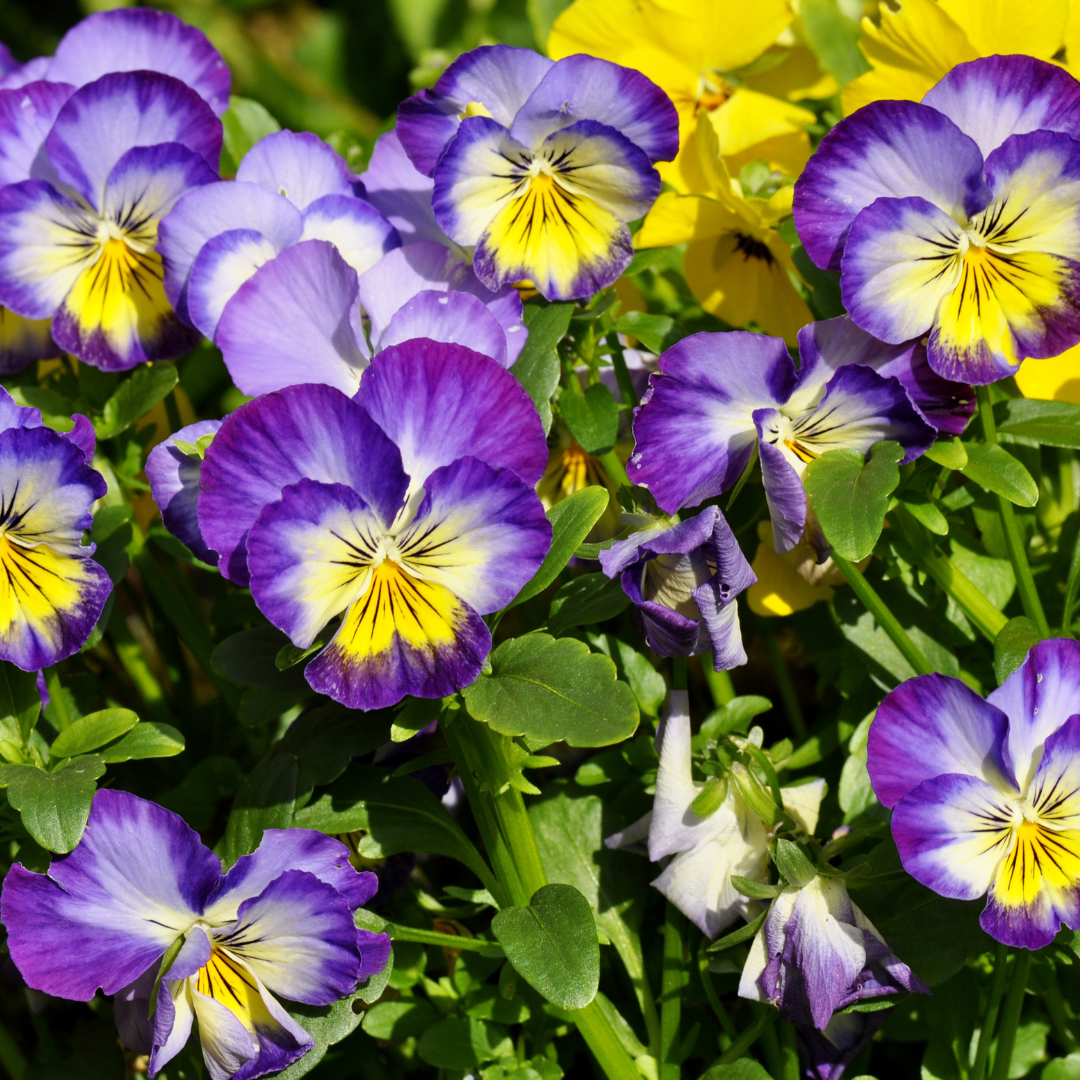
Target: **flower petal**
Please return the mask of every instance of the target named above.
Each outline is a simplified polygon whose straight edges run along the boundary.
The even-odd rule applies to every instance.
[[[347,263],[360,275],[373,266],[388,252],[400,246],[401,241],[396,231],[371,204],[355,197],[337,194],[323,196],[309,204],[303,214],[304,226],[301,240],[318,239],[333,243]]]
[[[869,731],[867,765],[875,793],[884,806],[892,809],[898,801],[924,781],[947,773],[976,777],[1003,791],[1014,790],[1013,772],[1004,758],[1004,743],[1011,724],[999,700],[986,701],[959,680],[935,673],[911,678],[889,693],[879,707]],[[920,749],[917,755],[910,753],[915,745]]]
[[[204,98],[219,117],[229,106],[230,74],[227,65],[203,33],[170,13],[141,8],[124,8],[91,13],[63,36],[49,65],[48,77],[50,81],[82,86],[112,72],[127,71],[154,71],[173,77],[188,85]]]
[[[22,371],[34,360],[56,357],[61,351],[52,339],[50,319],[28,319],[0,306],[0,374],[12,374]]]
[[[193,925],[220,873],[220,862],[178,816],[159,806],[123,792],[101,789],[94,798],[87,828],[79,845],[69,854],[53,860],[48,875],[32,874],[17,864],[4,880],[2,903],[11,954],[29,985],[56,996],[90,1001],[99,986],[109,995],[132,982],[158,960],[168,946]]]
[[[313,133],[282,130],[265,136],[246,153],[236,173],[236,181],[255,184],[270,192],[284,196],[301,211],[307,210],[310,204],[327,195],[356,196],[355,178],[339,153]]]
[[[397,311],[379,340],[380,349],[418,338],[449,344],[457,344],[491,358],[503,368],[507,367],[506,336],[502,328],[481,301],[467,293],[431,290],[417,294]]]
[[[376,141],[367,169],[360,177],[367,199],[397,231],[406,245],[425,240],[435,241],[442,245],[450,242],[435,221],[431,206],[433,181],[415,168],[402,146],[396,130],[382,134]]]
[[[244,1066],[258,1057],[259,1043],[243,1022],[223,1001],[192,987],[186,990],[199,1025],[199,1033],[204,1063],[211,1080],[235,1080]],[[242,1004],[249,1016],[253,1013],[265,1022],[264,1012],[253,999],[258,997],[256,986],[245,993]],[[233,1001],[232,997],[225,997],[233,987],[229,983],[229,991],[223,986],[219,991],[226,1000]]]
[[[543,474],[547,461],[546,441],[536,409],[518,381],[491,359],[458,345],[417,339],[386,349],[374,358],[362,381],[356,399],[398,447],[414,490],[433,470],[464,456],[472,456],[495,468],[512,468],[527,484],[535,484]]]
[[[235,384],[246,394],[256,395],[303,383],[321,383],[349,395],[354,394],[367,361],[366,350],[358,337],[357,276],[331,243],[321,240],[307,240],[288,249],[259,268],[238,290],[225,306],[217,327],[216,341]]]
[[[753,417],[758,433],[758,446],[762,480],[771,519],[775,549],[780,554],[790,551],[802,540],[807,520],[807,498],[801,477],[776,443],[783,419],[777,409],[761,409],[754,412]]]
[[[660,374],[650,377],[650,390],[634,418],[635,451],[627,467],[632,481],[647,485],[665,512],[673,513],[688,505],[696,505],[734,485],[750,458],[757,438],[752,413],[757,409],[785,402],[795,383],[795,366],[782,340],[745,332],[692,334],[666,351],[660,359]]]
[[[208,546],[220,553],[219,565],[229,580],[247,584],[246,536],[263,507],[280,499],[283,488],[305,478],[328,484],[347,483],[389,524],[404,501],[408,480],[401,467],[398,451],[364,409],[330,386],[308,385],[287,388],[252,401],[227,418],[207,451],[202,472],[198,512],[200,527]]]
[[[839,270],[849,230],[858,213],[880,198],[903,199],[915,196],[964,221],[988,203],[989,193],[983,178],[983,158],[975,142],[946,117],[925,105],[902,101],[875,102],[843,120],[826,135],[795,185],[794,220],[809,255],[822,269]]]
[[[75,89],[66,83],[54,80],[33,82],[21,88],[0,91],[0,184],[16,183],[33,178],[54,182],[56,177],[44,151],[44,143],[61,109]]]

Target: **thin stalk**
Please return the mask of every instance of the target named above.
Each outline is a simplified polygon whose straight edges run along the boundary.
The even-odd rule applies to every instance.
[[[618,953],[633,987],[645,1024],[650,1053],[654,1058],[658,1058],[661,1035],[660,1020],[652,988],[648,979],[639,940],[627,941],[617,940],[614,936],[611,941]]]
[[[930,674],[936,670],[913,641],[883,601],[855,565],[845,559],[834,551],[832,555],[833,562],[845,577],[860,600],[874,616],[882,628],[917,674]]]
[[[617,490],[621,486],[630,486],[631,482],[628,478],[624,464],[614,449],[612,449],[597,458]]]
[[[1050,631],[1041,600],[1038,595],[1027,554],[1022,531],[1012,503],[1002,495],[996,495],[1006,546],[1014,568],[1018,592],[1026,615],[1032,620],[1043,637],[1050,637]],[[977,390],[978,406],[985,442],[996,446],[998,441],[992,406],[987,387],[981,385]]]
[[[1072,1033],[1072,1026],[1066,1011],[1063,997],[1060,987],[1055,979],[1051,984],[1048,990],[1042,995],[1042,1000],[1050,1018],[1054,1037],[1067,1054],[1074,1053],[1078,1048],[1077,1043]]]
[[[394,940],[415,942],[468,951],[498,953],[503,951],[497,941],[487,941],[390,923],[386,928]]]
[[[1065,597],[1061,630],[1063,636],[1070,636],[1073,616],[1080,587],[1080,531],[1078,531],[1073,550],[1067,582]]]
[[[24,1080],[28,1070],[28,1062],[12,1036],[4,1026],[0,1023],[0,1063],[13,1080]]]
[[[807,738],[807,726],[796,688],[789,669],[780,649],[771,622],[767,619],[760,619],[759,626],[774,673],[777,686],[795,738],[800,743]]]
[[[986,1073],[990,1050],[1004,989],[1008,957],[1007,947],[999,942],[995,954],[993,974],[990,992],[979,1035],[975,1060],[970,1073],[970,1080],[984,1080]]]
[[[610,349],[610,355],[617,383],[624,403],[632,409],[639,405],[639,399],[627,366],[623,349],[616,332],[612,332],[606,335],[605,341]]]
[[[733,1041],[738,1037],[738,1030],[727,1011],[724,1007],[716,991],[709,968],[709,956],[705,951],[708,941],[704,940],[698,954],[698,964],[701,983],[707,999],[725,1034]]]
[[[713,664],[713,654],[709,653],[702,656],[702,665],[705,678],[715,704],[719,708],[729,703],[736,695],[729,671],[715,671]]]
[[[598,1063],[609,1080],[641,1080],[641,1074],[620,1041],[618,1036],[594,1000],[586,1009],[566,1012],[567,1016],[572,1019]]]
[[[680,1046],[681,1007],[685,976],[685,919],[674,905],[666,902],[663,943],[663,964],[660,1020],[661,1028],[659,1071],[660,1080],[680,1080],[680,1065],[677,1059]]]
[[[763,1030],[760,1039],[760,1047],[765,1066],[769,1074],[776,1080],[784,1080],[784,1060],[776,1030],[775,1025],[771,1025]]]
[[[1032,961],[1032,953],[1024,948],[1015,951],[1010,987],[1002,1011],[1001,1021],[991,1076],[991,1080],[1007,1080],[1013,1054],[1028,977]]]
[[[717,1060],[717,1064],[726,1064],[741,1058],[767,1027],[775,1021],[778,1015],[776,1011],[768,1007],[763,1006],[757,1018],[732,1044]]]
[[[914,551],[917,562],[957,604],[979,632],[992,643],[1008,620],[956,566],[949,558],[937,552],[926,538],[924,530],[905,507],[899,505],[890,512],[890,519],[901,528],[907,541]]]
[[[781,1049],[783,1060],[783,1080],[800,1080],[800,1069],[798,1048],[795,1027],[790,1023],[786,1023],[781,1026],[780,1032],[781,1040]]]

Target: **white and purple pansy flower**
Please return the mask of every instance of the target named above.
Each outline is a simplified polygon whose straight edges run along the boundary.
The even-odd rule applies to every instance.
[[[433,88],[422,91],[399,106],[397,132],[402,145],[419,171],[434,178],[433,208],[436,221],[452,240],[475,251],[473,266],[479,278],[491,289],[527,279],[548,299],[580,299],[612,284],[634,256],[627,222],[643,217],[661,191],[655,161],[672,159],[678,150],[678,118],[668,97],[641,73],[581,54],[553,62],[527,49],[487,45],[462,56],[447,69]]]
[[[845,362],[851,350],[845,346],[834,353],[816,347],[813,329],[807,326],[799,334],[803,365],[798,371],[782,339],[747,332],[699,333],[683,339],[664,353],[634,420],[635,450],[626,469],[632,481],[647,486],[662,509],[671,514],[715,496],[734,486],[758,450],[777,552],[791,551],[803,537],[807,521],[807,500],[801,477],[808,463],[831,449],[850,448],[865,454],[879,440],[895,440],[903,446],[905,463],[919,456],[934,442],[937,432],[927,418],[932,406],[924,399],[922,412],[915,407],[896,372],[911,363],[913,357],[897,356],[896,350],[863,348],[856,363]],[[950,415],[955,388],[948,390],[941,411]]]
[[[481,616],[507,605],[540,565],[550,543],[551,528],[533,488],[543,472],[548,452],[539,416],[519,383],[493,360],[456,345],[413,339],[375,357],[354,399],[325,384],[292,386],[249,402],[223,422],[199,463],[192,454],[187,464],[199,468],[198,535],[227,578],[250,586],[258,607],[301,648],[309,649],[332,620],[342,619],[325,648],[306,666],[311,686],[354,709],[391,706],[405,696],[442,697],[474,680],[490,648],[491,636]],[[171,508],[185,482],[190,500],[192,469],[182,477],[170,464],[164,485],[155,485],[154,496]]]
[[[775,1005],[783,1016],[796,1025],[826,1030],[835,1012],[864,1000],[906,992],[931,993],[928,989],[894,953],[857,905],[853,903],[844,884],[836,879],[818,875],[802,887],[789,885],[774,899],[764,923],[754,939],[740,979],[739,996]]]
[[[356,928],[353,913],[377,891],[376,875],[356,872],[343,843],[307,829],[267,830],[257,851],[243,857],[223,876],[220,860],[178,815],[123,791],[101,790],[95,795],[85,833],[73,852],[53,860],[46,874],[32,873],[16,862],[5,877],[1,903],[11,956],[29,987],[69,1000],[90,1001],[99,989],[112,996],[120,1037],[134,1052],[149,1055],[149,1076],[157,1074],[187,1043],[197,1018],[204,1060],[212,1080],[250,1080],[284,1068],[312,1048],[313,1039],[277,999],[325,1006],[353,992],[359,982],[384,969],[391,949],[388,937]],[[179,941],[183,944],[157,986],[161,959]],[[156,986],[156,1009],[148,1008]]]
[[[690,656],[712,651],[715,670],[725,670],[747,663],[739,622],[737,597],[757,580],[720,508],[709,507],[686,521],[669,522],[639,531],[600,552],[600,565],[608,578],[619,576],[624,591],[634,605],[635,617],[651,650],[661,656]]]
[[[1080,84],[1062,68],[1027,56],[989,56],[956,66],[920,102],[878,101],[858,110],[829,131],[794,187],[795,224],[810,256],[821,267],[842,271],[841,290],[850,318],[876,337],[895,344],[926,336],[930,366],[945,378],[982,385],[1014,373],[1024,357],[1053,357],[1080,341],[1080,142]]]
[[[1063,923],[1071,929],[1080,928],[1080,642],[1057,639],[1036,644],[1016,671],[984,700],[958,679],[935,674],[916,677],[895,688],[880,705],[869,732],[867,764],[874,790],[883,806],[893,810],[892,830],[905,870],[942,896],[968,900],[988,895],[981,919],[983,930],[1005,944],[1037,950],[1050,943]]]
[[[85,417],[75,416],[75,427],[64,436],[43,425],[39,410],[17,406],[6,390],[0,387],[0,658],[31,672],[57,663],[80,649],[96,625],[112,587],[108,573],[92,559],[93,546],[83,546],[83,532],[92,526],[90,507],[107,492],[104,478],[88,464],[95,447],[94,430]]]
[[[48,130],[28,109],[22,149],[30,156],[32,178],[0,188],[0,302],[27,319],[53,318],[52,333],[58,347],[104,370],[124,370],[144,361],[181,355],[198,340],[177,318],[164,292],[161,258],[157,252],[158,222],[188,190],[213,182],[222,144],[221,122],[200,95],[173,77],[151,72],[110,73],[76,91],[60,105]]]

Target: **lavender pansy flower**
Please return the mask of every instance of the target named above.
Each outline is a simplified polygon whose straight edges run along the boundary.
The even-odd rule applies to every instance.
[[[816,347],[809,327],[799,332],[800,345],[806,341],[805,359],[798,372],[783,340],[749,332],[701,333],[685,338],[661,355],[658,374],[650,377],[650,389],[634,419],[636,445],[627,470],[632,481],[647,485],[660,507],[669,514],[717,495],[735,485],[757,448],[778,552],[790,551],[803,537],[807,516],[807,501],[801,478],[807,464],[832,448],[850,448],[865,454],[879,440],[894,439],[904,447],[904,462],[915,459],[933,443],[937,431],[914,406],[896,373],[885,375],[873,368],[907,364],[891,350],[876,356],[864,349],[859,363],[844,363],[846,349],[835,355]]]
[[[783,1016],[795,1024],[826,1030],[835,1012],[863,1000],[905,992],[931,993],[928,988],[899,960],[837,879],[818,875],[803,887],[786,886],[772,903],[764,924],[754,939],[742,973],[738,992],[741,997],[770,1003],[778,1008]]]
[[[479,279],[492,290],[526,278],[548,299],[579,299],[611,284],[628,264],[634,252],[627,223],[644,215],[660,192],[660,181],[653,162],[672,158],[678,149],[678,122],[674,107],[661,90],[640,73],[581,54],[554,63],[528,50],[488,45],[459,57],[432,88],[415,95],[399,107],[397,132],[402,145],[419,171],[434,178],[433,205],[435,220],[452,240],[475,251],[473,265]]]
[[[650,648],[660,656],[689,656],[712,651],[715,670],[724,670],[747,663],[739,623],[737,597],[757,580],[721,510],[711,506],[693,518],[641,530],[600,552],[601,567],[610,579],[620,575],[622,587],[634,605],[634,613]]]
[[[1062,924],[1080,930],[1080,669],[1080,644],[1072,640],[1045,640],[1033,647],[1019,668],[984,700],[958,679],[935,674],[912,678],[892,691],[880,705],[869,732],[867,764],[874,790],[883,806],[893,810],[892,830],[904,867],[913,877],[943,896],[968,900],[988,896],[980,921],[985,931],[1006,944],[1036,950],[1050,943]]]
[[[490,634],[481,616],[506,605],[538,568],[550,543],[551,527],[532,488],[542,474],[547,452],[540,417],[519,383],[492,360],[459,346],[416,340],[389,348],[375,358],[353,400],[328,385],[296,385],[248,403],[223,422],[204,454],[197,507],[199,533],[227,578],[250,586],[257,605],[298,647],[310,648],[328,623],[341,615],[340,627],[305,669],[309,684],[350,707],[368,709],[392,705],[406,695],[441,697],[473,681],[490,648]]]
[[[202,97],[173,77],[149,72],[109,74],[75,92],[62,104],[40,146],[40,176],[0,188],[0,302],[27,319],[53,318],[52,334],[58,346],[85,361],[110,371],[130,368],[142,361],[181,355],[198,339],[177,320],[163,289],[161,259],[156,250],[159,221],[185,192],[213,181],[222,143],[222,125]]]
[[[752,920],[756,904],[737,891],[731,883],[732,874],[758,881],[767,881],[768,837],[766,824],[747,806],[735,783],[730,783],[722,804],[709,816],[701,819],[691,807],[704,785],[693,780],[688,692],[672,690],[667,715],[658,734],[660,758],[653,809],[648,817],[604,842],[610,847],[629,846],[647,833],[648,855],[652,861],[674,856],[653,885],[711,939],[741,917]],[[821,780],[780,789],[785,811],[809,834],[816,826],[820,804],[825,792],[825,782]],[[760,728],[751,734],[760,741]]]
[[[895,344],[926,336],[930,367],[947,379],[984,384],[1014,373],[1023,357],[1052,357],[1080,341],[1080,84],[1063,68],[1026,56],[989,56],[956,66],[918,102],[876,101],[841,121],[826,136],[794,187],[794,219],[809,255],[820,266],[842,271],[841,292],[851,319],[874,336]]]
[[[94,629],[112,587],[107,571],[90,558],[95,548],[83,545],[83,532],[93,525],[89,507],[106,493],[105,480],[87,463],[94,450],[93,430],[84,417],[76,417],[76,427],[65,436],[43,426],[39,410],[17,406],[5,389],[0,388],[0,633],[0,658],[31,672],[54,664],[78,651]]]
[[[240,858],[224,877],[219,859],[178,815],[122,791],[102,790],[95,795],[84,837],[71,853],[54,859],[47,874],[32,873],[16,862],[3,880],[2,911],[11,956],[28,985],[57,997],[88,1002],[99,988],[114,996],[117,1024],[123,1041],[136,1052],[149,1055],[149,1076],[155,1075],[185,1046],[197,1018],[204,1060],[213,1080],[251,1080],[286,1067],[313,1047],[313,1039],[281,1005],[278,998],[325,1006],[353,992],[358,982],[384,969],[391,948],[387,936],[356,929],[353,914],[377,889],[375,874],[355,872],[343,844],[311,829],[267,830],[257,851]],[[160,984],[152,1020],[147,1018],[160,962],[167,949],[182,940],[183,944]]]

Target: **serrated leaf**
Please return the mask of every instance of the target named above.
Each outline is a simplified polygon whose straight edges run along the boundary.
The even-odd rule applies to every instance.
[[[156,362],[152,365],[141,365],[133,371],[130,377],[123,381],[104,405],[101,418],[94,423],[95,431],[99,439],[111,438],[125,430],[141,418],[168,395],[175,387],[178,381],[177,369],[169,362]]]
[[[513,607],[540,593],[558,577],[580,545],[607,508],[610,497],[606,487],[591,486],[582,489],[554,505],[547,515],[553,530],[551,546],[540,567],[509,606]]]
[[[561,367],[556,347],[566,334],[574,308],[573,303],[558,303],[545,306],[525,305],[524,318],[528,331],[528,338],[511,370],[537,407],[546,433],[550,429],[552,418],[550,399],[558,384]]]
[[[868,461],[859,451],[843,448],[829,451],[807,465],[804,481],[808,497],[826,538],[842,557],[857,562],[870,554],[881,533],[890,495],[899,484],[898,463],[903,456],[903,448],[894,441],[883,441],[872,446]]]
[[[75,721],[57,736],[50,749],[50,756],[53,760],[85,754],[119,738],[139,723],[139,716],[129,709],[106,709],[83,717]]]
[[[536,633],[504,642],[491,654],[491,670],[463,691],[470,714],[506,736],[524,736],[542,746],[562,740],[579,747],[607,746],[629,737],[636,729],[639,718],[638,706],[630,687],[616,679],[616,667],[608,657],[591,652],[586,644],[571,638],[555,639],[548,634]]]
[[[1062,401],[1047,401],[1024,398],[1017,398],[997,403],[994,407],[994,414],[999,435],[1016,436],[1035,440],[1044,445],[1066,448],[1080,448],[1080,405]]]
[[[577,577],[563,585],[553,597],[546,627],[556,636],[575,626],[599,623],[618,615],[630,604],[619,579],[608,579],[603,573],[594,573]]]
[[[146,721],[138,724],[126,735],[113,745],[101,751],[102,758],[108,765],[134,760],[171,757],[180,754],[185,748],[185,739],[181,732],[171,725],[155,721]]]
[[[71,759],[67,765],[50,773],[27,765],[7,765],[0,768],[0,783],[7,787],[8,803],[21,813],[23,824],[31,836],[46,850],[61,854],[71,851],[78,843],[86,826],[96,788],[96,780],[105,772],[105,763],[99,755],[93,754]]]
[[[586,453],[597,455],[605,454],[613,448],[617,437],[619,418],[617,403],[608,388],[600,382],[589,387],[582,396],[565,390],[559,400],[560,412],[572,436]]]
[[[571,1010],[585,1008],[596,995],[599,983],[599,945],[592,911],[586,898],[570,885],[553,884],[537,890],[527,907],[510,907],[499,912],[492,921],[492,930],[517,972],[544,997],[561,1008]]]
[[[965,447],[968,455],[968,461],[961,470],[963,474],[988,491],[1000,495],[1016,505],[1028,507],[1034,506],[1038,500],[1038,486],[1022,463],[998,445],[985,443],[966,443]]]

